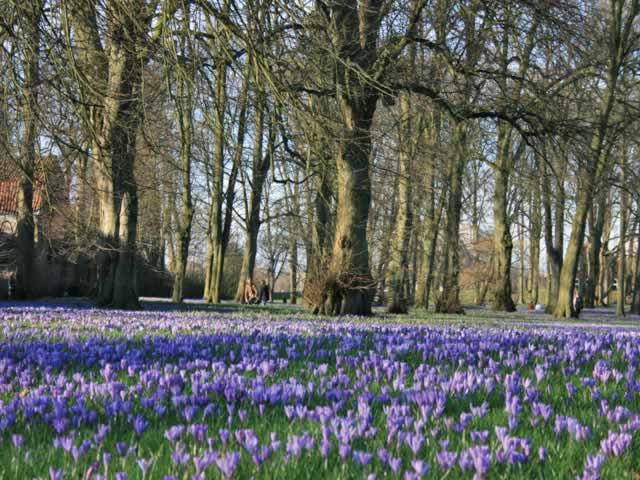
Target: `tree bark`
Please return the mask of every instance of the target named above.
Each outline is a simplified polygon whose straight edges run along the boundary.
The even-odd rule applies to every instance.
[[[625,317],[626,286],[626,258],[627,214],[628,204],[625,180],[626,176],[625,170],[626,166],[627,147],[625,139],[623,139],[620,167],[620,207],[619,230],[617,277],[617,296],[616,315],[620,317]]]
[[[586,308],[594,308],[597,286],[598,281],[600,277],[600,264],[602,245],[602,237],[605,221],[606,211],[608,207],[607,202],[607,193],[604,188],[599,194],[599,198],[597,204],[590,209],[589,218],[589,233],[590,239],[588,249],[588,271],[587,282],[585,287],[584,304]]]
[[[600,186],[604,174],[610,170],[610,157],[607,147],[610,118],[617,99],[619,78],[623,69],[632,36],[633,26],[640,12],[637,4],[628,9],[623,0],[610,0],[608,41],[609,57],[608,55],[607,76],[601,102],[596,115],[596,126],[585,168],[580,171],[584,185],[578,193],[576,211],[568,246],[562,269],[557,304],[554,310],[555,318],[568,318],[575,315],[572,302],[579,257],[584,237],[588,212],[594,196]]]
[[[565,204],[566,198],[564,180],[565,170],[567,162],[565,152],[561,149],[560,153],[555,155],[553,164],[555,175],[548,175],[545,158],[539,163],[542,175],[542,197],[544,217],[544,241],[547,254],[548,267],[547,276],[547,304],[546,309],[549,314],[554,310],[557,300],[564,253],[564,232]],[[557,185],[553,196],[550,186],[554,180]]]
[[[633,273],[633,283],[632,302],[630,312],[634,314],[640,314],[640,217],[636,221],[636,246]],[[640,199],[636,204],[636,208],[640,211]]]
[[[460,264],[460,226],[462,209],[463,183],[464,170],[467,158],[466,145],[466,126],[461,122],[457,122],[454,127],[453,142],[454,154],[453,158],[449,163],[449,193],[447,207],[447,219],[446,236],[443,244],[444,250],[442,276],[442,289],[441,294],[436,303],[436,312],[454,314],[465,313],[459,298],[460,288],[459,284]]]
[[[539,300],[540,255],[540,243],[542,228],[542,221],[540,192],[536,185],[532,187],[530,221],[530,237],[529,278],[529,301],[534,305],[538,304]]]
[[[354,2],[334,3],[332,7],[333,40],[338,53],[335,65],[336,83],[336,98],[340,109],[341,129],[336,151],[337,199],[336,226],[328,277],[320,307],[320,313],[370,315],[374,284],[370,273],[367,235],[371,188],[369,172],[369,157],[371,149],[370,130],[379,94],[376,88],[358,70],[368,72],[375,60],[379,30],[381,2],[374,1],[362,7]]]
[[[19,103],[19,111],[22,122],[22,134],[20,150],[20,183],[18,191],[16,236],[16,298],[26,298],[31,297],[32,271],[35,248],[35,221],[33,209],[33,190],[38,144],[38,131],[37,122],[39,71],[40,21],[42,13],[42,5],[40,0],[20,3],[18,15],[21,28],[24,36],[23,43],[24,47],[22,72],[23,78]]]
[[[518,278],[518,304],[526,304],[525,293],[526,288],[525,271],[525,260],[526,254],[523,227],[524,217],[520,214],[520,221],[517,228],[518,232],[518,246],[520,259],[519,263]]]
[[[401,94],[399,100],[400,116],[400,139],[398,191],[398,211],[395,218],[394,235],[392,243],[390,260],[386,274],[386,284],[390,293],[387,299],[386,308],[388,313],[407,313],[409,305],[406,295],[406,283],[408,278],[409,262],[409,255],[408,251],[413,219],[412,202],[412,160],[413,150],[410,127],[411,115],[409,104],[409,98],[407,94]]]
[[[172,301],[180,304],[184,298],[183,288],[188,259],[194,208],[192,197],[191,179],[193,112],[193,85],[195,78],[194,65],[181,66],[176,57],[176,93],[174,100],[180,139],[180,175],[182,179],[181,204],[180,216],[177,220],[176,237],[176,252]],[[183,16],[183,29],[182,33],[186,38],[189,34],[189,17],[187,8]],[[183,49],[183,57],[188,58],[189,52]]]
[[[260,208],[265,180],[271,163],[271,156],[273,152],[275,141],[275,130],[272,115],[269,116],[267,153],[263,156],[263,137],[265,126],[265,115],[267,115],[266,95],[259,91],[256,103],[256,119],[251,188],[249,203],[245,225],[246,233],[244,251],[238,286],[235,297],[236,302],[242,302],[246,279],[253,279],[257,249],[257,241],[261,223],[260,214]]]
[[[511,273],[511,259],[513,247],[508,210],[507,199],[509,180],[512,162],[511,143],[512,130],[501,120],[498,125],[498,153],[495,166],[495,187],[493,207],[494,217],[494,259],[495,265],[494,270],[495,276],[494,281],[492,305],[492,310],[514,312],[516,308],[512,298]]]

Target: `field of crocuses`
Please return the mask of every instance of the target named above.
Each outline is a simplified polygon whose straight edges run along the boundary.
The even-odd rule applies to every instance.
[[[637,478],[640,473],[640,333],[631,329],[581,329],[569,327],[501,328],[402,325],[395,319],[371,324],[364,320],[312,321],[292,316],[275,318],[226,314],[151,311],[130,313],[77,309],[19,308],[0,310],[0,479],[50,479],[351,478],[546,478]]]

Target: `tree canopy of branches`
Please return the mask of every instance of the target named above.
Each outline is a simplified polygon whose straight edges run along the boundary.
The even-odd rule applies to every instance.
[[[150,291],[161,295],[170,287],[175,303],[195,294],[215,304],[234,292],[235,301],[244,301],[248,282],[263,278],[274,289],[283,280],[294,303],[300,286],[306,305],[315,313],[369,315],[377,302],[393,313],[406,313],[412,305],[447,313],[463,313],[465,303],[487,303],[496,311],[514,311],[517,303],[544,304],[557,318],[577,315],[575,295],[583,296],[587,306],[608,302],[616,291],[618,315],[640,310],[640,156],[637,142],[640,29],[639,0],[562,0],[543,2],[512,0],[329,0],[280,2],[276,0],[48,0],[25,2],[9,1],[0,6],[0,147],[4,184],[17,185],[15,205],[5,215],[16,242],[16,269],[20,297],[42,294],[31,280],[50,265],[52,256],[74,264],[86,257],[96,270],[85,290],[102,306],[137,309],[144,278],[154,274]],[[51,195],[55,180],[37,173],[45,158],[63,173],[61,195]],[[76,271],[63,281],[66,289],[82,284]]]

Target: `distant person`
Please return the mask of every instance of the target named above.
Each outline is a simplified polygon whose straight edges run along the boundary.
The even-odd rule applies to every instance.
[[[266,305],[269,300],[270,296],[269,293],[269,287],[266,281],[264,280],[263,280],[261,285],[260,292],[259,301],[262,305]]]
[[[250,278],[246,278],[245,285],[243,303],[248,304],[252,304],[256,303],[257,299],[257,290],[255,286],[252,282]]]
[[[583,308],[583,300],[581,296],[577,290],[576,291],[574,297],[573,305],[576,315],[579,315],[581,311]]]
[[[15,272],[11,272],[8,278],[8,299],[11,300],[15,295],[16,290],[17,288],[16,277]]]

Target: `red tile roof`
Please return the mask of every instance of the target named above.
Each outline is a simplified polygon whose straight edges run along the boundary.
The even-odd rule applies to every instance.
[[[4,181],[0,183],[0,215],[16,215],[18,211],[18,196],[20,185],[19,181]],[[32,206],[34,212],[39,210],[43,203],[43,199],[42,190],[36,186],[35,187],[33,193]]]
[[[50,184],[53,189],[60,188],[62,173],[58,158],[54,156],[42,156],[36,160],[36,167],[33,192],[32,207],[34,212],[38,211],[45,205],[46,199],[47,185]],[[18,196],[20,185],[20,171],[14,161],[0,160],[0,215],[16,215],[18,210]]]

